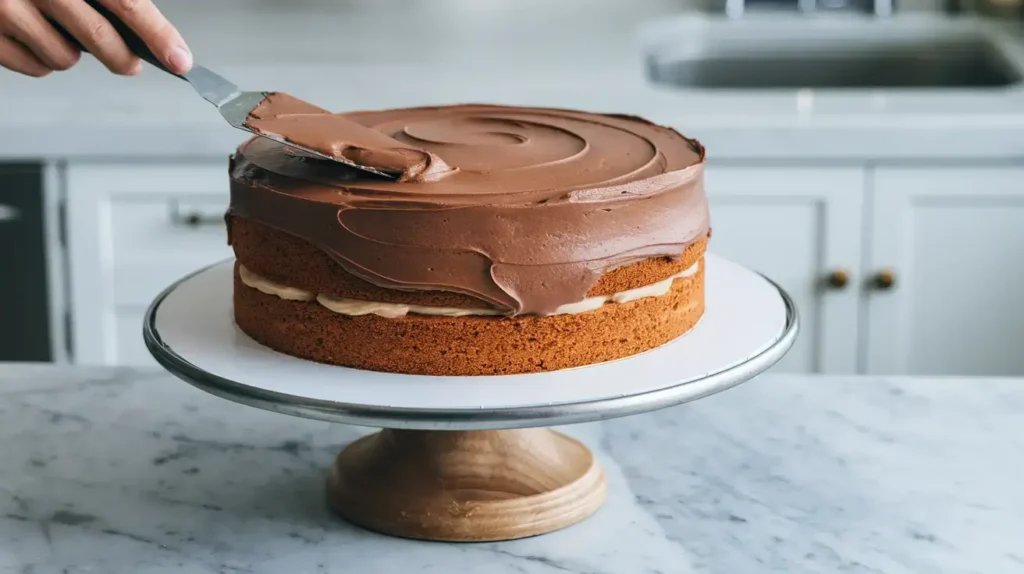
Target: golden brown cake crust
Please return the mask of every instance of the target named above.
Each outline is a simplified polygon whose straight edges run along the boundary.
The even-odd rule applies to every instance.
[[[349,274],[319,248],[295,236],[242,217],[233,216],[227,222],[237,260],[259,276],[280,284],[316,293],[338,297],[371,301],[473,309],[482,309],[495,307],[479,299],[463,294],[438,291],[405,292],[378,287]],[[588,297],[612,294],[656,283],[687,269],[703,256],[707,245],[707,237],[689,245],[679,259],[653,258],[607,272],[588,293]]]
[[[431,317],[412,314],[395,319],[369,315],[353,317],[332,312],[316,302],[291,301],[263,293],[241,283],[235,262],[234,306],[236,322],[242,330],[258,342],[283,353],[319,362],[377,371],[431,375],[478,375],[511,374],[556,370],[608,361],[634,355],[660,346],[690,330],[704,313],[704,267],[702,258],[696,275],[675,279],[669,294],[622,303],[611,303],[591,312],[548,316],[488,317]]]

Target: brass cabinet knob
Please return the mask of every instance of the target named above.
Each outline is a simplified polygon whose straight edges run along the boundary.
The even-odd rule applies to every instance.
[[[844,270],[834,270],[827,274],[824,279],[824,283],[829,289],[840,290],[845,288],[849,281],[849,274]]]
[[[883,269],[874,275],[870,283],[874,289],[886,291],[894,288],[896,280],[894,272],[888,269]]]

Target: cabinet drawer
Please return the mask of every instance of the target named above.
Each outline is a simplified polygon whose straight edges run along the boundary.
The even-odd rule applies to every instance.
[[[223,216],[227,206],[227,195],[194,195],[182,198],[157,197],[115,202],[111,206],[111,245],[113,253],[113,299],[116,305],[146,306],[161,291],[171,283],[200,268],[230,257],[232,252],[226,241],[226,233]]]
[[[229,180],[226,161],[170,164],[70,163],[65,170],[72,239],[96,250],[92,255],[100,257],[100,266],[108,268],[134,259],[148,261],[175,254],[183,255],[215,249],[227,242],[223,216],[229,202]]]
[[[224,216],[229,200],[227,193],[175,196],[134,197],[130,199],[114,198],[110,206],[110,226],[112,254],[115,268],[141,261],[156,261],[166,258],[205,260],[212,255],[223,254],[227,248]]]

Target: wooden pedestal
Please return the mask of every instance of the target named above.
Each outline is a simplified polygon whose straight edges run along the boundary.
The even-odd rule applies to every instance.
[[[438,541],[490,541],[515,539],[554,531],[583,520],[597,510],[607,495],[603,472],[587,447],[574,439],[548,429],[486,431],[428,431],[384,430],[353,442],[338,455],[328,481],[328,500],[332,510],[346,519],[368,529],[395,536]]]

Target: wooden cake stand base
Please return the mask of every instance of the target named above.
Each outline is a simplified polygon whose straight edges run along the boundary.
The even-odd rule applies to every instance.
[[[596,511],[606,498],[605,476],[590,450],[578,441],[546,428],[515,430],[451,431],[384,430],[353,442],[339,454],[328,480],[328,500],[332,510],[351,522],[374,531],[407,538],[443,541],[492,541],[516,539],[550,532],[579,522]]]

